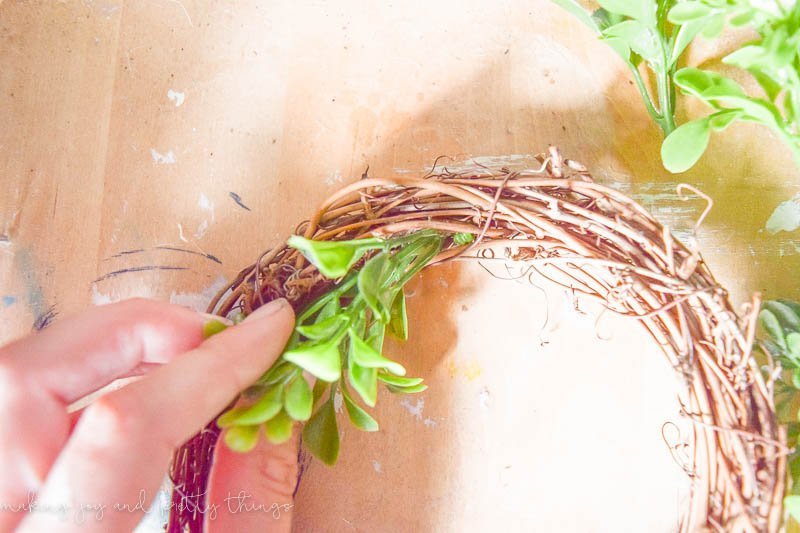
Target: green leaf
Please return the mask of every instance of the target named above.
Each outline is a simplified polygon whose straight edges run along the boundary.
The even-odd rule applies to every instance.
[[[389,333],[396,338],[402,341],[406,341],[408,338],[408,323],[406,307],[406,299],[403,291],[399,290],[391,307],[390,318],[388,326]]]
[[[792,373],[792,384],[795,388],[796,389],[800,389],[800,368],[796,368]],[[798,418],[800,421],[800,416]]]
[[[397,376],[390,374],[379,372],[377,376],[379,380],[383,381],[385,383],[399,387],[412,387],[418,385],[423,382],[423,378],[413,378]]]
[[[397,273],[397,266],[387,253],[380,253],[366,262],[359,273],[358,278],[358,287],[361,295],[381,322],[385,323],[389,321],[392,303],[397,289],[389,286],[392,276]]]
[[[248,406],[238,406],[231,409],[220,416],[217,420],[217,425],[221,428],[226,428],[234,426],[242,426],[262,424],[273,417],[279,412],[282,406],[282,402],[283,386],[274,386],[253,404]]]
[[[742,110],[727,110],[713,114],[709,118],[711,128],[715,131],[721,131],[728,127],[730,124],[743,115]]]
[[[342,336],[338,336],[330,340],[321,343],[307,342],[283,353],[283,358],[299,366],[321,380],[329,382],[337,381],[341,374],[341,360],[339,348]]]
[[[791,495],[784,498],[784,508],[793,519],[800,521],[800,495]]]
[[[383,241],[379,239],[364,239],[348,241],[316,241],[297,236],[291,236],[287,242],[289,246],[298,250],[325,276],[332,279],[339,278],[345,275],[366,252],[373,249],[383,248]]]
[[[308,339],[317,340],[321,340],[331,338],[340,330],[347,319],[343,314],[337,314],[320,320],[319,317],[317,322],[313,324],[298,326],[294,329]]]
[[[765,51],[761,46],[755,45],[751,45],[740,48],[723,58],[722,62],[745,69],[749,69],[753,66],[758,65],[763,61]]]
[[[700,20],[685,23],[678,29],[670,56],[669,67],[675,65],[687,47],[694,39],[703,28],[704,24],[704,20]]]
[[[316,405],[325,392],[330,386],[330,383],[319,380],[316,380],[312,391],[313,401],[313,405]]]
[[[648,25],[655,25],[656,21],[656,3],[651,0],[599,0],[598,3],[607,11],[624,15],[630,17]]]
[[[273,418],[266,422],[265,427],[265,434],[268,441],[273,444],[280,444],[287,441],[291,438],[293,430],[293,420],[285,411],[281,411]]]
[[[770,311],[766,309],[763,309],[759,312],[758,319],[761,326],[783,350],[787,348],[786,343],[782,328],[776,316]]]
[[[746,25],[750,23],[755,19],[757,12],[755,9],[752,9],[748,6],[747,6],[740,9],[740,11],[734,13],[729,19],[729,24],[733,27],[740,27]]]
[[[303,442],[313,455],[328,465],[334,465],[338,457],[340,443],[336,419],[336,415],[331,396],[309,420],[305,425],[303,432]]]
[[[560,6],[574,16],[580,21],[595,32],[599,32],[599,29],[594,20],[586,10],[575,0],[552,0],[555,4]]]
[[[677,25],[683,24],[707,17],[712,11],[710,7],[699,2],[692,1],[688,2],[682,2],[675,5],[671,8],[668,14],[668,21]]]
[[[613,13],[603,8],[599,8],[593,12],[591,16],[600,31],[625,20],[624,16],[617,13]]]
[[[219,320],[214,319],[207,322],[203,325],[203,329],[202,333],[204,340],[226,329],[228,326]]]
[[[342,387],[343,398],[349,419],[354,426],[363,431],[370,432],[379,431],[379,426],[376,420],[363,409],[354,402],[346,391],[345,387]]]
[[[609,38],[618,38],[623,40],[629,48],[646,60],[652,63],[657,63],[661,62],[661,52],[658,41],[653,29],[649,28],[640,22],[633,20],[627,20],[603,30],[603,36]]]
[[[254,449],[258,442],[260,426],[256,425],[238,426],[228,428],[225,432],[223,437],[224,441],[229,448],[236,452],[245,453]]]
[[[360,338],[352,329],[349,333],[352,351],[351,356],[355,363],[365,368],[372,368],[385,369],[394,374],[403,376],[406,372],[405,368],[400,364],[385,357]]]
[[[708,146],[710,135],[709,118],[705,118],[688,122],[675,129],[664,141],[661,148],[661,155],[663,163],[666,169],[673,173],[684,172],[693,166],[699,159]]]
[[[258,384],[269,385],[283,382],[291,375],[297,371],[297,367],[284,361],[280,361],[272,367],[258,380]]]
[[[763,307],[773,313],[780,323],[781,327],[784,331],[790,330],[793,331],[800,332],[800,317],[792,306],[788,305],[782,301],[775,300],[771,300],[764,303]]]
[[[457,233],[453,235],[453,243],[459,246],[461,246],[472,243],[475,239],[475,235],[471,233]]]
[[[613,50],[627,63],[633,68],[631,61],[631,53],[630,48],[626,42],[622,39],[614,37],[608,37],[600,39],[604,42]]]
[[[424,391],[428,388],[426,384],[420,384],[413,386],[403,387],[399,387],[392,385],[387,384],[386,386],[388,390],[394,393],[403,394],[409,394],[418,393]]]
[[[348,363],[348,380],[350,384],[368,406],[374,407],[377,399],[377,369],[363,367],[355,363],[351,356]]]
[[[726,18],[724,12],[710,17],[705,21],[705,25],[701,33],[706,39],[712,39],[718,37],[724,29]]]
[[[724,95],[731,96],[745,96],[744,91],[739,84],[730,79],[713,72],[699,69],[692,67],[685,67],[677,71],[673,77],[674,83],[685,92],[706,100],[711,97]]]
[[[300,421],[305,421],[310,418],[313,407],[313,397],[312,390],[303,376],[300,376],[288,386],[284,399],[284,407],[287,413],[294,419]]]

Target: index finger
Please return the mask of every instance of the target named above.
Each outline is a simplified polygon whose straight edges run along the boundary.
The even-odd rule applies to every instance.
[[[197,348],[148,374],[144,379],[104,396],[88,407],[51,471],[38,498],[40,505],[49,508],[79,509],[81,505],[106,504],[110,511],[114,506],[135,503],[141,491],[151,498],[163,478],[170,456],[175,449],[229,404],[234,397],[258,378],[280,355],[294,325],[293,312],[284,299],[263,306],[240,324],[210,338]],[[29,515],[22,523],[22,530],[43,531],[55,527],[63,531],[65,522],[60,516],[39,513]],[[134,513],[118,512],[113,514],[114,529],[130,530],[141,516]],[[108,524],[88,520],[80,526],[80,531],[106,531]]]

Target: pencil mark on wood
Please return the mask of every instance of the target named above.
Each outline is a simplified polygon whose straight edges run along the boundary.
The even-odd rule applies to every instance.
[[[163,246],[156,246],[155,249],[175,251],[197,255],[205,258],[215,262],[219,264],[223,264],[221,260],[215,256],[209,253],[201,252],[196,251],[177,247],[167,246],[161,245]]]
[[[93,283],[97,283],[123,274],[129,273],[151,271],[170,271],[189,270],[189,267],[171,266],[152,265],[148,266],[132,267],[110,272],[94,280]]]
[[[51,324],[53,320],[57,317],[58,313],[54,305],[50,305],[46,311],[38,316],[33,323],[32,330],[37,331],[43,330]]]
[[[232,191],[229,194],[229,195],[237,205],[244,209],[248,211],[252,211],[251,210],[248,206],[244,204],[240,196],[236,193]]]

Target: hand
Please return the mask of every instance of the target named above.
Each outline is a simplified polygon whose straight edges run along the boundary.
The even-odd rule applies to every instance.
[[[0,532],[17,527],[23,531],[131,531],[143,516],[143,511],[131,512],[114,505],[133,507],[144,493],[149,507],[164,477],[173,451],[227,406],[237,393],[256,380],[280,355],[295,323],[292,310],[285,300],[277,300],[258,309],[242,323],[204,340],[203,325],[210,318],[178,306],[140,298],[99,307],[57,322],[45,330],[0,348]],[[218,510],[205,516],[209,529],[223,531],[290,531],[291,513],[282,513],[278,520],[268,510],[273,503],[290,508],[297,470],[297,439],[280,446],[269,446],[263,442],[250,454],[238,455],[218,445],[206,507]],[[100,397],[79,412],[68,413],[69,405],[119,378],[141,375],[145,377]],[[246,507],[225,500],[247,493]],[[29,513],[30,498],[35,498],[37,508]]]

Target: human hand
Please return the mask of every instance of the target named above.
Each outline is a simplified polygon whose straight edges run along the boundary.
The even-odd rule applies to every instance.
[[[20,531],[131,531],[144,515],[118,506],[133,507],[143,494],[153,497],[163,479],[174,450],[211,420],[278,358],[294,326],[294,315],[286,300],[277,300],[258,309],[240,324],[204,340],[203,326],[210,318],[179,306],[142,299],[134,299],[95,308],[53,324],[48,329],[0,347],[0,532],[18,527]],[[297,470],[297,431],[294,439],[280,446],[269,446],[262,438],[258,448],[247,454],[235,454],[222,445],[218,446],[209,484],[207,508],[215,507],[217,513],[205,516],[209,531],[290,531],[291,513],[246,512],[231,506],[228,497],[248,493],[250,505],[260,505],[265,510],[275,503],[290,509]],[[119,378],[141,375],[145,377],[100,397],[79,412],[68,413],[69,405]],[[28,508],[33,497],[37,509]]]

